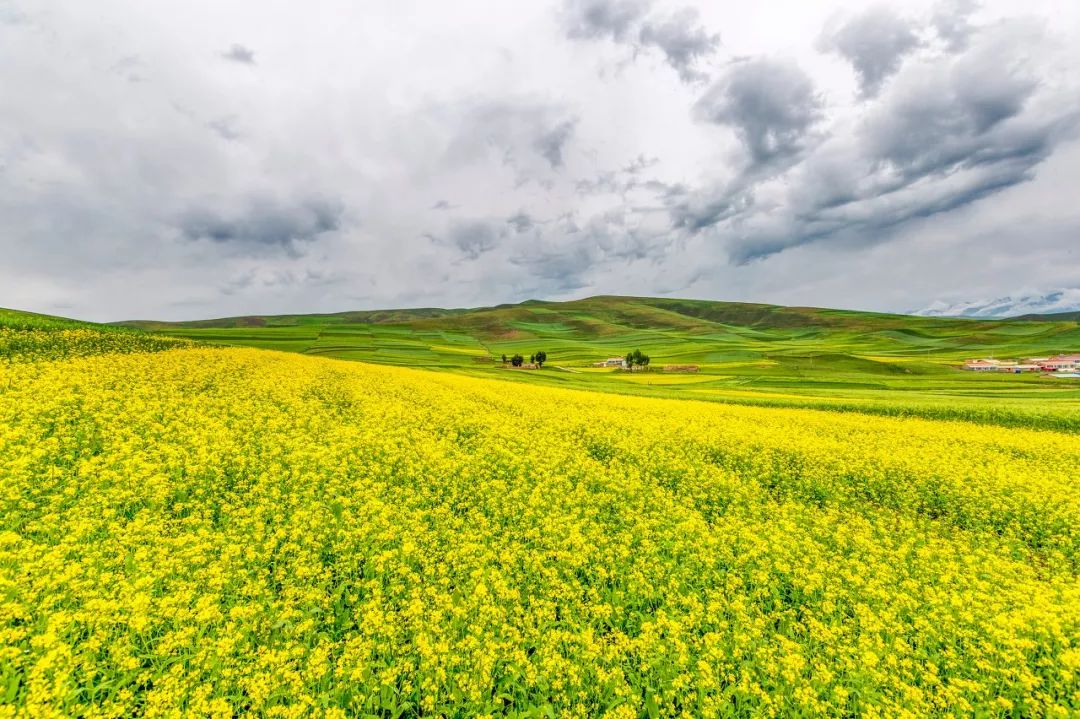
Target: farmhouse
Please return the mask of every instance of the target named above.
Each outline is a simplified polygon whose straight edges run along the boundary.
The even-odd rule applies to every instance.
[[[1033,361],[1021,362],[986,359],[981,359],[977,360],[968,360],[964,366],[964,370],[975,371],[1009,373],[1036,372],[1047,369],[1044,364]]]
[[[1048,371],[1055,371],[1070,370],[1080,368],[1080,355],[1076,354],[1066,354],[1051,357],[1038,363],[1041,369]]]
[[[964,369],[971,371],[999,371],[999,367],[1004,363],[1000,361],[992,359],[973,359],[965,362]]]
[[[1045,372],[1056,372],[1080,369],[1080,354],[1064,354],[1050,357],[1031,358],[1021,362],[1008,360],[986,359],[972,359],[965,362],[963,369],[970,371],[1016,373],[1044,371]]]
[[[594,363],[593,362],[593,367],[615,367],[622,368],[625,364],[624,358],[620,357],[611,357],[603,361]]]

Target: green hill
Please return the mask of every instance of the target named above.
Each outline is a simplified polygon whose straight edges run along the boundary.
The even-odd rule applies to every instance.
[[[1080,383],[1034,375],[975,374],[958,368],[969,357],[1019,358],[1080,349],[1080,324],[1070,318],[981,320],[912,316],[817,308],[659,298],[601,296],[566,302],[533,301],[473,309],[404,309],[312,315],[253,316],[181,323],[133,322],[124,324],[211,343],[238,345],[604,391],[758,404],[782,404],[894,414],[913,414],[1027,424],[1032,416],[1050,417],[1049,424],[1071,423],[1067,416],[1080,416]],[[644,374],[594,368],[593,363],[638,348],[652,357],[652,370]],[[514,371],[502,366],[501,355],[529,355],[540,349],[549,353],[549,363],[542,371]],[[696,365],[697,371],[685,373],[664,372],[666,365]]]
[[[56,330],[97,327],[105,331],[115,331],[115,329],[105,325],[96,325],[92,323],[55,316],[10,309],[0,308],[0,328],[5,328],[9,330]]]
[[[935,318],[830,309],[678,299],[601,296],[566,302],[529,301],[518,304],[470,309],[433,308],[344,312],[331,314],[250,316],[183,322],[132,321],[118,324],[222,342],[258,346],[283,344],[294,350],[322,354],[368,352],[392,364],[459,364],[451,360],[467,348],[493,356],[532,349],[552,349],[564,362],[580,362],[639,346],[659,360],[708,363],[721,360],[820,353],[832,356],[868,354],[953,361],[974,355],[1042,353],[1075,349],[1080,343],[1080,324],[1069,318],[1038,322],[1030,319],[990,320]],[[401,363],[384,350],[403,349]]]
[[[190,340],[150,333],[135,328],[98,324],[54,316],[0,308],[0,361],[15,362],[28,362],[45,361],[112,353],[151,352],[190,346],[194,343]]]

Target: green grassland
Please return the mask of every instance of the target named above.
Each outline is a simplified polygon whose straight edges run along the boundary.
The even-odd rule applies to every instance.
[[[131,322],[124,325],[214,344],[241,345],[360,361],[415,367],[525,382],[642,395],[963,419],[1010,425],[1080,429],[1080,382],[1034,375],[976,374],[958,369],[964,359],[976,357],[1018,358],[1080,349],[1080,325],[1072,315],[1001,320],[948,319],[824,309],[659,298],[596,297],[570,302],[529,302],[470,310],[413,309],[312,315],[254,316],[180,323]],[[591,363],[637,348],[653,357],[648,373],[595,369]],[[499,360],[502,355],[529,354],[542,349],[549,354],[548,366],[539,371],[506,369]],[[698,364],[695,374],[664,373],[664,364]]]
[[[153,352],[176,348],[193,346],[193,341],[145,331],[135,328],[103,325],[51,316],[0,308],[0,361],[13,362],[35,362],[105,354],[140,352]]]

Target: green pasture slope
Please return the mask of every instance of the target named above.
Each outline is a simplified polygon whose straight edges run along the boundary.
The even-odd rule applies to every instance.
[[[97,324],[53,316],[0,308],[0,362],[34,362],[113,353],[152,352],[192,345],[192,341],[147,332],[134,328]]]
[[[968,357],[1016,358],[1065,351],[1080,351],[1080,325],[1073,316],[1003,320],[947,319],[823,309],[659,298],[596,297],[570,302],[535,301],[470,310],[416,309],[312,315],[253,316],[181,323],[130,322],[125,325],[217,344],[240,345],[593,390],[731,402],[954,418],[1010,425],[1080,430],[1080,382],[1029,375],[985,375],[961,371],[956,367]],[[591,363],[637,348],[652,356],[652,371],[643,374],[593,369]],[[549,354],[549,365],[539,371],[505,369],[499,360],[502,354],[529,354],[542,349]],[[694,374],[663,373],[665,364],[698,364],[700,371]]]

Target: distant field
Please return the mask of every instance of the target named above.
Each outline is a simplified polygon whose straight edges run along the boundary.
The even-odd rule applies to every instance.
[[[1080,383],[1031,375],[977,375],[956,369],[967,357],[1017,357],[1080,350],[1080,325],[1070,317],[1049,323],[1024,319],[1006,321],[929,318],[819,309],[644,298],[601,297],[566,303],[533,302],[480,310],[428,310],[226,319],[193,323],[134,323],[139,326],[208,343],[258,347],[375,363],[432,369],[553,386],[573,387],[620,393],[754,404],[825,407],[882,414],[958,418],[1009,425],[1080,429]],[[637,348],[652,356],[652,370],[647,376],[592,368],[591,363]],[[497,360],[504,354],[527,356],[540,349],[548,353],[550,366],[539,372],[506,372]],[[692,375],[663,375],[664,364],[695,364],[700,371]]]

